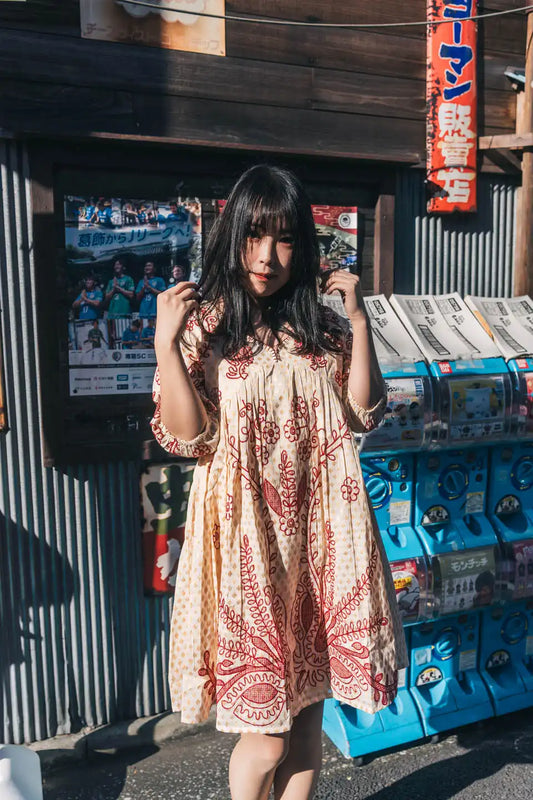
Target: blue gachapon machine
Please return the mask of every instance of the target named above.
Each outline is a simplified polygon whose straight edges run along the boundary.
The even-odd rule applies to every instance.
[[[433,380],[436,413],[430,451],[418,455],[416,468],[415,527],[430,563],[433,580],[429,613],[433,620],[413,629],[412,650],[411,691],[423,718],[427,735],[493,716],[489,694],[478,670],[480,643],[480,609],[496,601],[496,579],[500,561],[498,540],[486,513],[489,446],[509,437],[512,399],[510,377],[504,361],[494,343],[476,320],[458,294],[440,296],[392,296],[391,302],[429,362]]]
[[[507,362],[513,384],[514,397],[512,434],[508,441],[493,448],[488,499],[489,516],[501,542],[503,557],[499,579],[501,604],[482,613],[481,673],[489,689],[497,715],[533,706],[533,301],[528,296],[509,299],[499,298],[469,297],[466,301],[491,334]]]
[[[421,543],[412,526],[412,515],[414,495],[414,451],[429,446],[431,438],[432,412],[432,388],[427,366],[420,351],[401,323],[384,295],[365,298],[379,363],[388,388],[388,403],[383,422],[377,429],[361,437],[360,446],[362,469],[366,487],[378,524],[395,585],[398,605],[404,626],[412,626],[424,617],[429,583],[427,561]],[[424,737],[424,731],[418,710],[409,692],[409,668],[400,672],[398,696],[393,704],[374,716],[333,700],[326,701],[324,712],[324,730],[345,756],[357,757]],[[405,634],[409,642],[409,628]]]

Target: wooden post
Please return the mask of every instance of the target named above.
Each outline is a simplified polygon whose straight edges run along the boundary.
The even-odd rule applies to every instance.
[[[375,218],[374,261],[374,294],[385,294],[388,298],[394,291],[394,220],[395,199],[394,195],[380,194],[376,205]]]
[[[517,231],[515,257],[514,290],[514,295],[533,294],[533,153],[532,149],[526,149],[523,154],[522,165],[522,185],[517,214]],[[528,14],[527,29],[525,79],[525,89],[522,113],[517,121],[522,130],[517,127],[517,134],[525,134],[533,132],[533,13],[531,10]]]

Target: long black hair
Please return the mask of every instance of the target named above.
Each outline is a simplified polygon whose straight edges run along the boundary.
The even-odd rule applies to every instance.
[[[298,341],[300,353],[316,353],[323,350],[338,351],[335,334],[330,325],[327,332],[317,289],[319,275],[319,246],[309,200],[299,180],[290,171],[269,165],[258,165],[247,170],[236,183],[222,212],[214,223],[207,240],[200,286],[203,301],[206,305],[215,307],[221,302],[223,312],[215,332],[224,338],[224,355],[233,356],[247,344],[247,337],[253,335],[252,308],[259,305],[264,323],[277,335],[283,331]],[[248,238],[253,230],[258,228],[271,235],[282,229],[290,231],[293,238],[293,246],[290,279],[279,291],[258,303],[250,297],[243,283]]]

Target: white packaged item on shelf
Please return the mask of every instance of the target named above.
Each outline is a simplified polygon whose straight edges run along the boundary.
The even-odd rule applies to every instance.
[[[409,333],[385,296],[381,294],[365,298],[365,306],[370,319],[376,352],[380,365],[390,367],[401,364],[412,363],[424,360],[424,356],[416,343]]]
[[[484,358],[497,357],[501,354],[497,347],[457,292],[444,295],[392,295],[390,299],[391,304],[429,362],[434,361],[470,361]]]
[[[511,359],[533,354],[533,303],[530,298],[526,296],[512,299],[475,296],[466,296],[465,301],[472,311],[491,334],[501,354],[507,359]]]

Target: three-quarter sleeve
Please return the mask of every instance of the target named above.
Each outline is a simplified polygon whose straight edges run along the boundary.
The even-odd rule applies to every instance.
[[[216,450],[219,439],[219,412],[218,405],[214,398],[214,392],[207,391],[206,372],[209,368],[209,358],[211,350],[206,334],[199,321],[197,314],[192,314],[189,318],[187,327],[181,339],[180,346],[184,361],[193,383],[204,405],[207,416],[207,423],[203,430],[192,440],[184,440],[179,438],[169,430],[161,420],[159,367],[156,369],[153,385],[153,399],[156,407],[151,422],[151,426],[156,440],[166,450],[173,455],[189,458],[198,458],[212,454]]]
[[[348,323],[343,324],[341,385],[342,399],[350,427],[355,433],[363,433],[368,432],[378,426],[384,415],[387,404],[387,387],[385,382],[382,378],[381,394],[378,401],[370,408],[365,408],[356,401],[349,388],[349,379],[352,351],[353,335]]]

